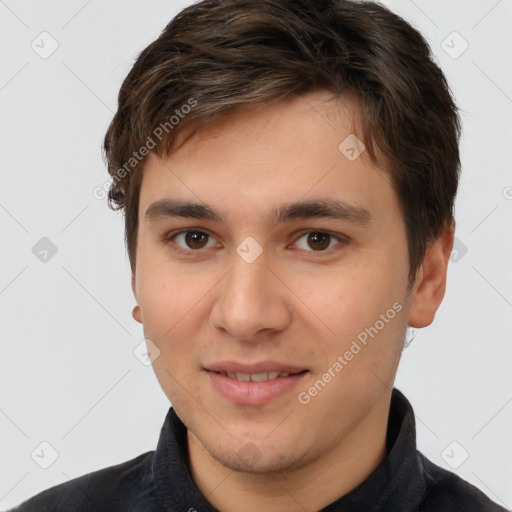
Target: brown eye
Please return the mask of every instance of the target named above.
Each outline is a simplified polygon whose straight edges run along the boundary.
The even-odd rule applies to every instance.
[[[337,245],[342,246],[349,241],[341,235],[337,236],[326,232],[318,231],[311,231],[301,236],[294,245],[298,248],[310,252],[327,252],[327,250],[332,248]]]
[[[192,249],[200,249],[204,247],[208,241],[208,235],[205,233],[197,231],[190,231],[185,233],[185,241],[187,246]]]
[[[194,251],[199,252],[201,249],[213,247],[215,246],[215,239],[211,238],[209,234],[198,230],[188,230],[186,231],[182,231],[167,238],[167,243],[172,243],[177,246],[179,250],[188,251]]]
[[[319,232],[313,232],[308,235],[307,242],[312,249],[319,250],[323,250],[328,247],[331,239],[330,235],[325,233]]]

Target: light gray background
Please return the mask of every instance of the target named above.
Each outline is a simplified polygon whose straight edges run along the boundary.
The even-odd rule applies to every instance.
[[[159,34],[170,19],[189,2],[166,1],[0,0],[1,73],[0,302],[1,359],[0,388],[0,509],[8,508],[44,489],[88,472],[125,461],[154,448],[169,405],[152,372],[132,354],[143,338],[142,327],[131,318],[132,299],[128,261],[124,253],[122,219],[91,193],[108,179],[99,147],[115,108],[118,90],[136,55]],[[512,2],[508,0],[391,0],[384,3],[422,30],[451,84],[463,116],[464,134],[461,147],[463,171],[457,203],[457,237],[464,246],[450,264],[447,294],[433,325],[418,332],[403,355],[396,384],[410,400],[416,412],[419,449],[437,464],[447,468],[464,462],[454,471],[500,503],[512,508],[512,379],[510,369],[512,358],[512,278],[511,264],[512,232],[511,113]],[[59,251],[44,264],[31,249],[43,237],[48,237]],[[30,47],[33,41],[40,52],[51,48],[49,36],[38,36],[46,30],[60,45],[46,60]],[[39,466],[51,462],[52,450],[40,442],[50,443],[59,456],[47,470]]]

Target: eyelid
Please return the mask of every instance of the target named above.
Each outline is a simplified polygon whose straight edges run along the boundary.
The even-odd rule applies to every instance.
[[[208,230],[205,230],[204,228],[186,227],[188,228],[183,228],[178,230],[169,232],[164,235],[163,238],[164,241],[168,241],[177,236],[184,233],[191,232],[198,232],[208,234],[210,237],[211,235]]]

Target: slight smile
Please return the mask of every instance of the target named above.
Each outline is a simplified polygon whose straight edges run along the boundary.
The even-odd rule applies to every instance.
[[[204,369],[210,378],[215,390],[224,397],[238,405],[263,405],[288,392],[300,382],[309,371],[304,368],[272,362],[261,363],[253,365],[247,365],[231,362],[210,365]]]

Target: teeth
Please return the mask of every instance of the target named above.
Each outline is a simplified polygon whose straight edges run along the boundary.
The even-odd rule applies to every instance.
[[[277,372],[268,372],[253,374],[238,373],[226,372],[222,372],[222,374],[232,379],[235,379],[241,381],[245,381],[262,382],[280,377],[288,377],[290,374],[286,372]]]
[[[268,373],[257,373],[259,374],[254,374],[250,375],[250,377],[251,381],[256,382],[261,382],[265,381],[269,379],[269,377]],[[237,376],[239,375],[241,374],[237,374]]]

